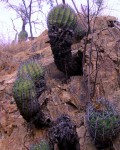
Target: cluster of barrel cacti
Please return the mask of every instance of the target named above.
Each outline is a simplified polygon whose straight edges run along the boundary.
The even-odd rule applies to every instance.
[[[87,110],[87,115],[86,117],[90,134],[94,140],[96,147],[101,148],[109,147],[114,139],[117,137],[120,131],[120,117],[114,106],[106,99],[104,98],[102,98],[97,100],[95,105],[91,104],[88,105]]]
[[[76,31],[75,30],[77,26],[77,17],[75,11],[69,6],[65,4],[62,4],[55,7],[49,12],[47,20],[48,31],[48,35],[50,39],[50,41],[52,52],[54,57],[54,61],[58,69],[69,76],[74,75],[81,75],[82,73],[81,69],[82,67],[82,61],[76,61],[77,58],[73,58],[71,50],[71,46],[73,42],[74,36],[75,38],[75,33],[79,33]],[[84,37],[85,35],[81,36]],[[80,58],[81,60],[81,55]]]
[[[18,108],[20,112],[20,113],[26,121],[31,123],[35,124],[36,127],[40,127],[46,125],[48,125],[50,122],[49,117],[47,120],[44,115],[40,108],[40,105],[38,101],[38,97],[42,94],[42,91],[44,91],[46,86],[45,84],[44,73],[42,66],[35,60],[33,59],[29,59],[27,60],[21,64],[18,70],[18,73],[16,81],[14,82],[13,91],[13,95]]]
[[[47,141],[44,139],[40,140],[38,143],[31,145],[29,150],[50,150],[50,146],[48,142],[49,141]]]

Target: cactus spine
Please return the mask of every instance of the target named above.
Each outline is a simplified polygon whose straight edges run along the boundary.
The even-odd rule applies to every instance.
[[[120,130],[120,117],[115,109],[109,102],[109,101],[104,98],[100,98],[102,99],[97,100],[97,107],[94,107],[92,104],[88,105],[87,110],[87,116],[86,116],[89,129],[90,134],[94,140],[95,143],[98,148],[104,148],[110,145],[114,139],[115,138],[117,137]]]

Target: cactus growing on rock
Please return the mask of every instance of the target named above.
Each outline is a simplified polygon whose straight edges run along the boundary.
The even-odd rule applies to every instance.
[[[18,109],[19,107],[20,112],[23,117],[23,118],[29,122],[32,117],[36,115],[36,114],[39,110],[39,107],[37,99],[35,87],[33,81],[29,78],[23,79],[25,78],[21,79],[23,78],[18,78],[15,82],[13,88],[13,95],[16,102]]]
[[[49,125],[50,121],[50,119],[49,118],[45,118],[45,117],[42,111],[41,111],[39,102],[38,102],[36,90],[34,83],[31,79],[32,78],[26,77],[22,78],[17,78],[14,84],[13,89],[13,96],[17,105],[18,109],[19,109],[20,113],[27,122],[34,124],[37,128],[42,127],[48,125]]]
[[[115,138],[117,137],[120,130],[120,117],[115,109],[112,104],[108,103],[110,102],[104,98],[98,99],[95,105],[89,104],[87,108],[87,117],[86,115],[87,122],[89,129],[90,134],[94,140],[96,147],[100,148],[104,148],[110,146],[110,145],[114,139]]]
[[[49,29],[50,30],[54,30],[52,31],[59,30],[60,28],[64,28],[64,29],[66,28],[70,30],[74,30],[75,27],[77,22],[77,18],[75,13],[73,9],[70,6],[61,4],[62,5],[59,5],[55,7],[49,12],[47,20],[47,25]]]
[[[49,137],[51,144],[54,147],[55,142],[58,146],[59,150],[80,150],[79,139],[77,135],[76,128],[75,124],[73,123],[72,122],[69,116],[65,115],[63,115],[58,118],[57,119],[54,123],[52,127],[50,128],[49,133]]]
[[[73,37],[74,37],[74,31],[77,23],[77,19],[76,15],[74,11],[70,6],[61,4],[62,5],[59,5],[53,8],[49,13],[47,18],[48,34],[49,37],[51,42],[50,42],[52,46],[52,43],[54,43],[53,46],[57,45],[58,43],[58,42],[62,44],[66,43],[66,42],[70,45],[71,45]]]
[[[22,30],[18,35],[18,42],[26,41],[28,37],[28,33],[24,30]]]
[[[46,86],[44,75],[44,71],[42,66],[39,64],[37,60],[33,59],[29,59],[27,60],[22,63],[21,64],[18,70],[18,77],[30,76],[34,83],[36,88],[37,94],[38,98],[44,90],[45,90]]]
[[[65,4],[61,5],[59,5],[52,9],[49,14],[47,19],[48,31],[48,35],[50,39],[50,41],[52,52],[54,56],[54,61],[58,69],[67,75],[68,77],[72,75],[81,75],[82,73],[82,64],[80,60],[78,64],[78,61],[76,60],[79,56],[80,59],[82,57],[78,55],[77,58],[73,58],[72,55],[71,50],[71,46],[73,41],[75,28],[77,24],[77,18],[75,13],[72,9],[72,8]]]

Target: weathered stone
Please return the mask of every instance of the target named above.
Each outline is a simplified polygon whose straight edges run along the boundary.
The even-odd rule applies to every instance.
[[[79,138],[83,138],[84,137],[86,132],[86,128],[83,126],[79,127],[81,128],[77,128],[77,133]]]
[[[80,138],[80,145],[83,146],[84,144],[84,138]]]
[[[5,110],[2,110],[0,113],[1,113],[0,116],[0,123],[3,129],[5,130],[5,129],[7,125],[7,120],[8,118],[6,113]]]

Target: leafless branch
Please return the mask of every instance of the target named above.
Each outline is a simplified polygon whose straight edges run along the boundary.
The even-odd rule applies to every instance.
[[[65,0],[62,0],[63,4],[65,4]]]
[[[13,23],[13,28],[18,35],[18,32],[16,28],[15,27],[13,19],[11,17],[12,25]]]
[[[79,13],[79,12],[74,1],[75,0],[71,0],[74,6],[75,10],[76,10],[79,17],[83,25],[86,27],[86,25],[83,20]]]

